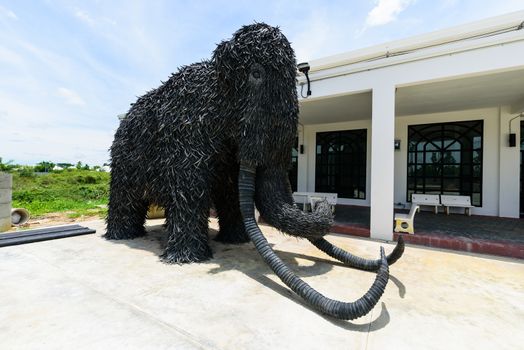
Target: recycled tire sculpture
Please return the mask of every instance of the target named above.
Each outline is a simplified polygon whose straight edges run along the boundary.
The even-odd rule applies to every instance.
[[[321,312],[342,319],[353,319],[367,314],[375,305],[383,293],[389,277],[388,266],[402,255],[404,244],[400,239],[395,249],[387,258],[382,248],[380,260],[368,260],[357,257],[332,245],[322,237],[327,234],[332,222],[332,212],[327,202],[320,203],[312,214],[303,212],[294,205],[287,175],[298,119],[298,104],[296,90],[296,64],[293,49],[279,29],[262,23],[258,23],[240,28],[230,40],[223,41],[215,49],[211,60],[183,67],[159,87],[145,94],[133,104],[117,130],[111,149],[112,166],[106,239],[131,239],[145,235],[144,225],[147,209],[152,204],[165,208],[168,243],[161,259],[168,263],[187,263],[204,261],[213,257],[208,242],[208,213],[212,202],[216,208],[220,228],[216,240],[226,243],[243,243],[251,240],[262,257],[286,285]],[[358,269],[377,271],[375,282],[364,296],[354,302],[346,303],[330,299],[317,292],[295,275],[276,255],[260,231],[253,216],[255,203],[265,221],[285,233],[310,240],[317,247],[336,259]]]

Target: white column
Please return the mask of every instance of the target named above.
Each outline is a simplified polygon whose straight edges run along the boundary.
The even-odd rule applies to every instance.
[[[371,192],[370,203],[371,207],[370,226],[371,237],[379,239],[392,240],[393,236],[394,185],[394,157],[395,113],[395,87],[391,85],[381,85],[373,88],[372,95],[371,160]]]

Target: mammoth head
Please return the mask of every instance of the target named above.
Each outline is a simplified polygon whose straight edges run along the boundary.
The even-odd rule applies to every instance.
[[[219,94],[222,102],[222,106],[232,118],[236,118],[238,127],[237,134],[240,160],[256,166],[281,164],[285,167],[289,161],[289,156],[296,133],[298,117],[298,104],[296,92],[296,63],[293,50],[289,42],[279,29],[262,23],[257,23],[243,27],[236,32],[231,39],[220,43],[214,51],[212,63],[217,74]]]

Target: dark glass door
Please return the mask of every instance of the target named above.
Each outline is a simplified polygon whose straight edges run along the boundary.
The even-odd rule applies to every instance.
[[[471,197],[471,203],[475,206],[482,206],[483,126],[483,120],[458,122],[411,125],[408,128],[407,202],[411,201],[411,194],[416,193],[454,195],[467,195]]]
[[[360,130],[352,130],[317,133],[316,140],[316,159],[315,192],[322,192],[337,193],[339,197],[345,198],[366,199],[366,163],[367,131],[365,128]]]

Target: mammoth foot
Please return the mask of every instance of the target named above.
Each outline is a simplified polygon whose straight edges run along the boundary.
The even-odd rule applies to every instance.
[[[333,258],[351,267],[368,271],[377,271],[380,267],[382,263],[382,259],[371,260],[356,256],[342,249],[335,246],[323,238],[319,238],[317,239],[309,239],[311,243],[317,247],[317,248]],[[391,265],[397,261],[403,254],[405,246],[402,236],[399,236],[396,247],[393,250],[386,258],[388,265]]]
[[[211,249],[208,246],[204,249],[192,249],[185,247],[178,249],[168,248],[160,257],[161,261],[165,263],[172,264],[182,264],[200,262],[206,261],[212,258],[213,256]]]
[[[221,228],[218,234],[215,238],[215,241],[227,244],[241,244],[246,243],[250,241],[250,239],[245,230],[242,223],[242,227],[233,228],[229,228],[223,229]]]
[[[132,239],[145,236],[147,231],[142,227],[137,228],[126,228],[112,229],[108,228],[106,234],[103,235],[104,238],[110,240],[125,240]]]

